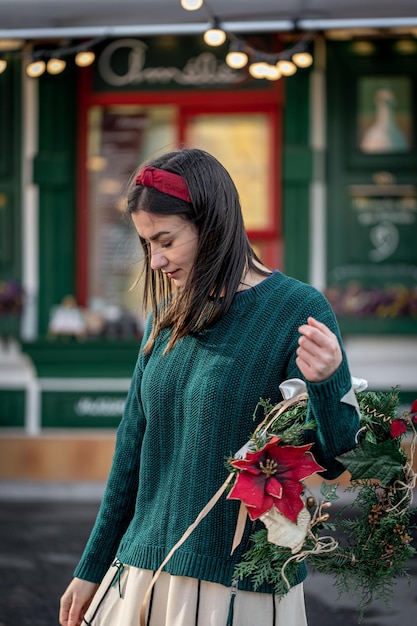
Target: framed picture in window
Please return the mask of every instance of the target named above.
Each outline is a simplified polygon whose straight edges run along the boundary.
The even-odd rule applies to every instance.
[[[356,125],[357,147],[362,154],[375,155],[397,155],[406,154],[413,150],[413,127],[412,82],[409,76],[362,76],[358,78]]]

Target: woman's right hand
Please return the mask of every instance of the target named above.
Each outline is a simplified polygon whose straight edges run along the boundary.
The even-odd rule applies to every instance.
[[[74,578],[67,588],[60,601],[59,622],[61,626],[80,626],[83,618],[93,598],[98,587],[98,584],[77,578]]]

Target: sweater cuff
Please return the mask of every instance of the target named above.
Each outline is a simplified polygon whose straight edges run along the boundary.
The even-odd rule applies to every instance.
[[[103,568],[102,564],[99,565],[93,562],[87,561],[82,560],[75,569],[74,573],[74,577],[89,581],[95,583],[101,583],[103,578],[111,564],[111,563]]]
[[[352,381],[348,365],[347,360],[343,359],[342,363],[333,375],[325,381],[315,383],[313,382],[307,381],[307,387],[309,396],[319,398],[333,398],[338,397],[342,402],[345,395],[349,393],[352,387]]]

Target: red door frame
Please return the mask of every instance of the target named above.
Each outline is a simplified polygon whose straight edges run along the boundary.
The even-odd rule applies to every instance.
[[[77,208],[76,261],[76,285],[77,301],[79,305],[85,306],[88,298],[88,215],[87,152],[87,121],[89,108],[94,105],[106,106],[128,104],[156,105],[171,104],[178,107],[177,136],[178,145],[183,145],[184,134],[187,120],[194,115],[202,113],[246,113],[251,111],[268,114],[271,131],[270,136],[270,152],[272,156],[270,167],[270,228],[263,231],[248,231],[248,237],[255,243],[261,243],[263,247],[263,259],[266,264],[274,267],[281,265],[282,233],[281,215],[282,191],[281,167],[282,151],[282,87],[279,81],[264,89],[248,90],[244,92],[232,88],[228,91],[224,90],[163,91],[107,92],[93,93],[92,88],[92,71],[91,67],[81,69],[79,73],[78,97],[79,105],[78,124],[77,189],[76,198]]]

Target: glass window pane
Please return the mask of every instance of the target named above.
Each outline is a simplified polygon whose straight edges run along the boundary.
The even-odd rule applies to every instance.
[[[140,246],[131,222],[124,214],[127,187],[131,176],[138,165],[145,160],[169,149],[174,149],[176,140],[176,109],[171,106],[154,106],[150,107],[125,105],[109,107],[96,106],[89,109],[87,159],[88,194],[88,308],[108,318],[120,319],[122,315],[137,315],[140,308],[136,289],[129,291],[137,279],[140,269]]]
[[[237,187],[241,200],[246,230],[265,230],[271,227],[269,206],[271,185],[269,180],[272,158],[270,145],[269,118],[267,114],[259,113],[216,114],[195,115],[189,120],[186,130],[186,137],[187,145],[205,150],[217,157],[229,172]]]

